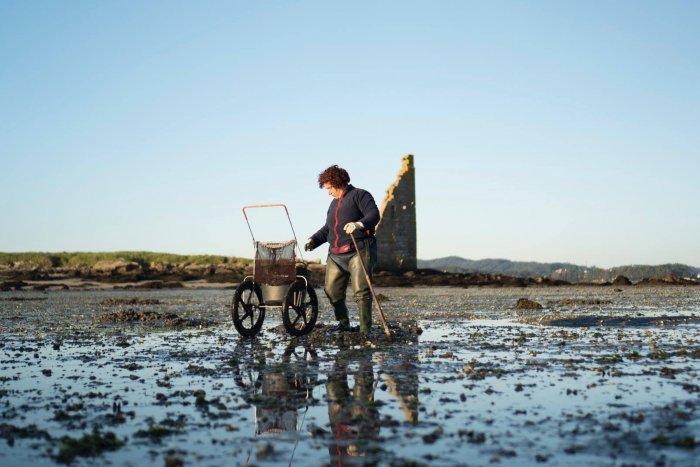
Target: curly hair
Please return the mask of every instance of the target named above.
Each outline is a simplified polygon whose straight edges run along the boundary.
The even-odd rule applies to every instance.
[[[341,168],[337,165],[332,165],[319,174],[318,179],[319,187],[322,188],[324,184],[329,183],[334,188],[342,188],[348,185],[350,181],[349,173],[345,169]]]

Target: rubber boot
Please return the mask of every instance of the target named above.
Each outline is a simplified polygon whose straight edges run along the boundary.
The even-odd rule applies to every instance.
[[[370,330],[372,326],[372,318],[371,301],[366,299],[362,299],[358,303],[360,322],[360,332],[364,334],[369,334]]]
[[[332,303],[334,310],[335,317],[339,324],[338,325],[339,330],[344,331],[350,330],[350,324],[348,314],[348,310],[344,301],[339,301],[341,302]]]

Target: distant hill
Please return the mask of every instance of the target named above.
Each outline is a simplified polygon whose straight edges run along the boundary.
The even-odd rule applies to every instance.
[[[620,274],[635,282],[648,278],[655,278],[670,275],[689,278],[700,279],[700,268],[681,264],[645,265],[631,265],[615,267],[607,269],[594,267],[589,267],[567,263],[545,263],[512,261],[504,259],[492,259],[472,260],[454,256],[428,260],[418,260],[418,267],[422,269],[434,269],[447,272],[468,273],[476,272],[483,273],[502,274],[517,277],[535,277],[539,276],[564,280],[570,282],[602,282],[611,281]]]

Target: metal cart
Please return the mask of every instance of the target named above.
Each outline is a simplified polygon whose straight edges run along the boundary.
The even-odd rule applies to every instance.
[[[236,289],[233,299],[231,314],[234,326],[241,335],[247,337],[253,337],[260,331],[268,309],[281,309],[283,324],[288,333],[294,336],[302,336],[312,331],[318,316],[318,300],[314,289],[310,281],[310,273],[303,258],[286,205],[281,204],[243,206],[242,211],[253,240],[255,251],[253,276],[247,276]],[[295,239],[279,242],[264,242],[255,240],[246,210],[273,207],[283,207]],[[298,248],[302,263],[297,263],[295,253]]]

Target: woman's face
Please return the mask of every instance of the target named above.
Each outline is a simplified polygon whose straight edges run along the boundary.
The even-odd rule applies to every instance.
[[[340,199],[345,189],[344,187],[342,188],[338,188],[334,187],[329,183],[324,183],[323,188],[327,190],[328,194],[335,199]]]

